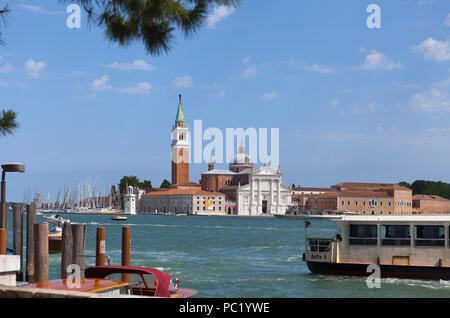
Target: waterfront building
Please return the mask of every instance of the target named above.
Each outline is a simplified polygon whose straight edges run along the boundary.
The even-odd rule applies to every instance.
[[[413,209],[415,210],[417,214],[439,214],[450,213],[450,200],[436,195],[413,195],[412,200]]]
[[[292,189],[282,184],[282,175],[279,170],[281,169],[275,170],[266,165],[260,168],[252,170],[248,173],[249,183],[243,186],[238,185],[236,194],[237,200],[237,215],[262,215],[285,214],[288,208],[291,204],[292,196]]]
[[[226,215],[226,208],[225,195],[222,193],[205,191],[200,189],[188,189],[172,188],[165,191],[155,191],[144,194],[140,201],[140,213],[177,213],[201,215]]]
[[[355,212],[365,215],[401,215],[414,214],[417,212],[413,209],[412,202],[412,193],[411,189],[395,184],[345,182],[335,185],[330,188],[335,191],[325,191],[321,193],[317,193],[309,194],[307,193],[295,195],[294,199],[297,206],[305,211],[313,211],[322,212],[327,210]]]
[[[141,198],[144,193],[144,191],[139,189],[139,188],[131,186],[126,187],[126,192],[123,198],[124,202],[124,213],[129,214],[136,214],[137,210],[137,207]]]

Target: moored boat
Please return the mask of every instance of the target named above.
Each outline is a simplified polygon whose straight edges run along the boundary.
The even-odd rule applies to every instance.
[[[111,216],[111,220],[122,221],[126,221],[127,219],[127,217],[125,216],[116,215],[112,217]]]
[[[100,293],[115,297],[130,295],[135,296],[157,297],[170,298],[186,298],[191,297],[197,294],[196,290],[181,288],[178,287],[179,283],[178,279],[172,280],[170,275],[153,268],[145,267],[119,266],[93,266],[85,269],[85,278],[80,280],[79,285],[66,279],[60,279],[43,282],[28,284],[21,287],[30,288],[41,288],[57,290],[74,291],[93,293]]]
[[[370,264],[379,266],[381,278],[408,278],[444,280],[450,280],[450,216],[444,215],[432,215],[366,216],[359,215],[357,216],[343,216],[339,219],[331,220],[338,225],[340,232],[333,238],[306,238],[306,243],[303,259],[312,273],[339,275],[368,276],[370,271],[367,270]]]
[[[65,219],[58,215],[59,214],[54,214],[49,217],[43,216],[44,219],[49,223],[53,224],[53,227],[49,231],[48,235],[49,245],[49,252],[61,252],[62,248],[62,225],[65,223],[70,223],[70,220]]]

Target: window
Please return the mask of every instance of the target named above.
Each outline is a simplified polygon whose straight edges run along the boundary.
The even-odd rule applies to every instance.
[[[445,227],[437,225],[415,225],[415,246],[445,246]]]
[[[381,230],[381,241],[382,245],[391,246],[410,246],[411,244],[410,225],[382,225]]]
[[[355,224],[349,224],[349,243],[352,245],[377,245],[377,225]]]

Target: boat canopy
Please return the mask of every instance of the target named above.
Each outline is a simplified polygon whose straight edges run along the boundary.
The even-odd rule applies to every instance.
[[[159,297],[170,297],[169,289],[171,280],[171,276],[169,274],[165,273],[153,268],[144,267],[122,266],[97,266],[93,267],[85,268],[85,278],[99,278],[103,279],[108,276],[114,274],[134,274],[141,275],[150,274],[154,276],[158,282],[154,296]]]

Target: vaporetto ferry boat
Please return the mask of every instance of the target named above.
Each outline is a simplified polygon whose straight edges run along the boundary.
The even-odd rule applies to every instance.
[[[333,238],[308,238],[305,233],[305,251],[303,258],[312,273],[339,275],[369,276],[368,266],[372,264],[380,266],[380,273],[382,278],[409,278],[450,280],[450,215],[396,215],[376,216],[354,215],[331,220],[339,226],[340,232]],[[305,220],[305,229],[310,223]]]

